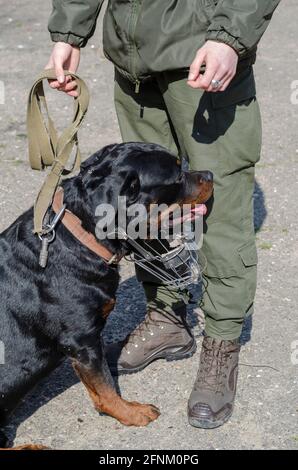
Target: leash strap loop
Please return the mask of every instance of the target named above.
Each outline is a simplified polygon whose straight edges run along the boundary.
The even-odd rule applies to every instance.
[[[54,123],[49,114],[43,87],[43,80],[48,79],[56,79],[55,71],[52,69],[44,70],[34,83],[29,94],[27,108],[27,126],[29,158],[30,164],[32,169],[41,170],[48,166],[52,166],[45,180],[36,199],[34,207],[34,233],[43,234],[43,221],[48,208],[52,203],[53,197],[74,147],[75,151],[74,163],[69,173],[71,174],[79,169],[81,161],[81,156],[78,144],[78,137],[77,133],[87,111],[89,103],[89,91],[84,81],[77,75],[66,70],[64,72],[66,76],[70,75],[76,81],[77,85],[78,97],[74,99],[74,116],[71,125],[58,137]],[[43,116],[42,108],[47,119],[47,127]]]

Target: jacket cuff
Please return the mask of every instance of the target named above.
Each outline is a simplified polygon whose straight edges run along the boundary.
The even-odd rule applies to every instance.
[[[218,30],[211,30],[209,29],[206,35],[206,40],[210,40],[224,43],[228,45],[234,49],[239,56],[245,55],[247,53],[247,49],[239,40],[239,39],[233,36],[224,29]]]
[[[77,36],[72,33],[65,33],[53,32],[50,34],[53,42],[64,42],[80,48],[81,48],[85,47],[88,41],[88,38],[84,38],[79,36]]]

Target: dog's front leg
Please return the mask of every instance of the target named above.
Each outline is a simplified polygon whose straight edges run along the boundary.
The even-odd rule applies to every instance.
[[[109,370],[104,356],[101,354],[101,358],[86,364],[78,360],[73,360],[73,366],[80,379],[85,386],[97,410],[113,417],[123,424],[129,426],[146,426],[152,421],[156,420],[160,414],[159,410],[154,405],[148,404],[141,404],[137,402],[129,402],[121,398],[117,393],[113,385],[113,380]]]

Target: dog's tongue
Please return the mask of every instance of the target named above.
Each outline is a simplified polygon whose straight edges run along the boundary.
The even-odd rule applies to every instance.
[[[207,213],[207,208],[205,204],[196,204],[195,207],[190,210],[190,212],[189,212],[182,217],[177,218],[176,217],[172,223],[172,225],[175,225],[182,222],[189,220],[195,220],[196,217],[203,216]]]
[[[196,205],[195,208],[191,209],[191,213],[197,215],[202,215],[202,216],[206,214],[207,212],[207,208],[205,204],[198,204],[200,205]]]

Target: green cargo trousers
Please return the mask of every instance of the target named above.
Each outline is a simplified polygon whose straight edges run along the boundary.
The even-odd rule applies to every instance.
[[[257,255],[253,219],[253,200],[255,165],[260,158],[261,142],[261,121],[259,108],[255,95],[255,84],[252,66],[248,67],[237,74],[225,92],[209,93],[189,87],[186,82],[187,73],[183,71],[176,71],[160,73],[142,83],[137,94],[134,84],[116,70],[115,75],[115,105],[123,141],[137,141],[158,143],[176,155],[187,158],[191,170],[211,170],[214,176],[214,195],[209,203],[208,215],[205,220],[203,243],[201,251],[207,262],[203,274],[204,289],[201,304],[206,320],[205,331],[208,336],[230,340],[240,337],[244,317],[252,313],[256,287],[257,269]],[[164,286],[148,282],[144,273],[138,272],[138,279],[142,281],[149,304],[164,305],[168,308],[177,307],[181,299],[177,291],[170,291]]]

